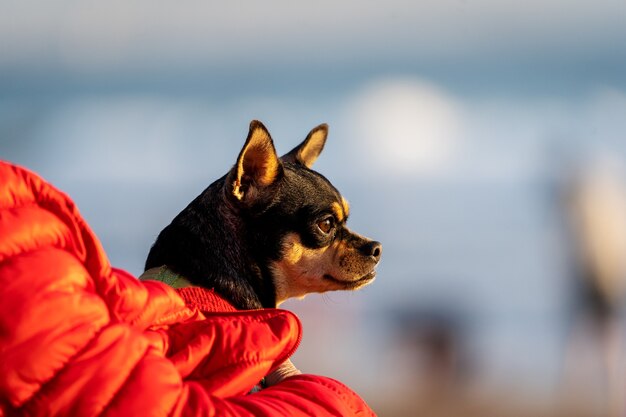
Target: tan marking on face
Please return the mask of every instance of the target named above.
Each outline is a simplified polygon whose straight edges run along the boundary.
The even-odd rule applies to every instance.
[[[343,210],[346,218],[349,215],[350,209],[348,201],[343,197],[342,197],[341,201]]]
[[[373,273],[375,264],[361,255],[355,248],[349,247],[345,241],[337,240],[327,247],[312,249],[305,247],[297,234],[293,233],[286,236],[282,243],[283,250],[282,259],[271,264],[277,296],[277,305],[292,297],[303,297],[309,293],[321,293],[336,290],[355,290],[371,282],[373,278],[361,280],[369,274]]]
[[[342,222],[345,218],[344,214],[344,210],[342,206],[338,203],[337,202],[333,202],[331,206],[331,208],[338,222]]]

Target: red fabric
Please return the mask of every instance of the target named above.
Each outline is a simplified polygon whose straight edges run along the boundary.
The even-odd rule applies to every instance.
[[[246,394],[260,379],[292,354],[300,341],[301,325],[293,314],[283,310],[230,311],[206,290],[199,295],[193,290],[181,291],[189,305],[170,287],[155,281],[140,282],[126,272],[112,269],[100,244],[68,197],[29,171],[0,161],[0,417],[18,415],[53,416],[352,416],[374,415],[365,403],[347,387],[332,379],[310,375],[295,376],[256,394]],[[202,313],[207,303],[223,313]]]
[[[177,291],[188,307],[193,307],[205,313],[216,312],[233,312],[237,311],[236,308],[227,301],[218,295],[212,290],[206,289],[199,287],[187,287],[185,288],[177,289]]]

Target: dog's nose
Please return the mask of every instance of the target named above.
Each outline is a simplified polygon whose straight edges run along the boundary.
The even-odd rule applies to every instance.
[[[377,263],[380,259],[382,254],[382,244],[377,241],[370,241],[364,245],[361,249],[362,253],[366,256],[372,257]]]

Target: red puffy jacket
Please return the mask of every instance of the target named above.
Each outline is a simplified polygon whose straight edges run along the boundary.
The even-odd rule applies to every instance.
[[[123,271],[112,269],[100,244],[68,197],[29,171],[0,161],[0,417],[17,415],[46,416],[367,416],[374,414],[359,397],[343,384],[328,378],[310,375],[293,376],[274,386],[253,394],[247,394],[257,382],[291,355],[300,341],[301,325],[291,312],[272,309],[241,312],[203,313],[195,305],[187,305],[175,290],[157,281],[141,282]]]

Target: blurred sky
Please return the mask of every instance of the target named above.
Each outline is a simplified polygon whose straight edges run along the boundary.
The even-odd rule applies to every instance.
[[[250,90],[274,94],[280,91],[316,91],[320,94],[360,83],[379,74],[416,73],[459,90],[482,94],[508,93],[531,94],[584,94],[600,86],[624,87],[626,27],[623,23],[626,5],[621,0],[581,1],[552,0],[544,1],[453,0],[418,2],[393,0],[385,2],[359,1],[300,3],[285,1],[219,3],[191,1],[177,7],[166,1],[142,1],[130,3],[122,1],[96,2],[61,1],[43,2],[3,2],[0,16],[0,52],[5,90],[66,90],[68,84],[85,88],[140,88],[147,85],[169,86],[175,90],[218,91],[225,95],[244,94]]]
[[[387,328],[395,310],[433,311],[453,317],[472,332],[466,342],[486,373],[500,381],[512,372],[531,381],[550,381],[557,374],[573,291],[558,202],[560,173],[581,162],[601,158],[619,166],[626,155],[626,8],[624,0],[578,1],[499,1],[493,0],[293,2],[119,1],[0,2],[0,157],[28,166],[70,194],[103,242],[113,263],[139,274],[149,246],[160,229],[202,189],[229,169],[242,145],[251,119],[260,119],[267,125],[281,153],[290,150],[318,123],[330,123],[329,143],[315,167],[331,179],[352,203],[351,227],[384,243],[384,255],[376,283],[358,294],[339,294],[302,303],[305,327],[321,333],[312,316],[342,317],[355,332],[323,367],[313,359],[303,361],[371,391],[384,375]],[[337,365],[353,361],[355,349],[371,367]],[[316,355],[306,340],[301,350]]]

